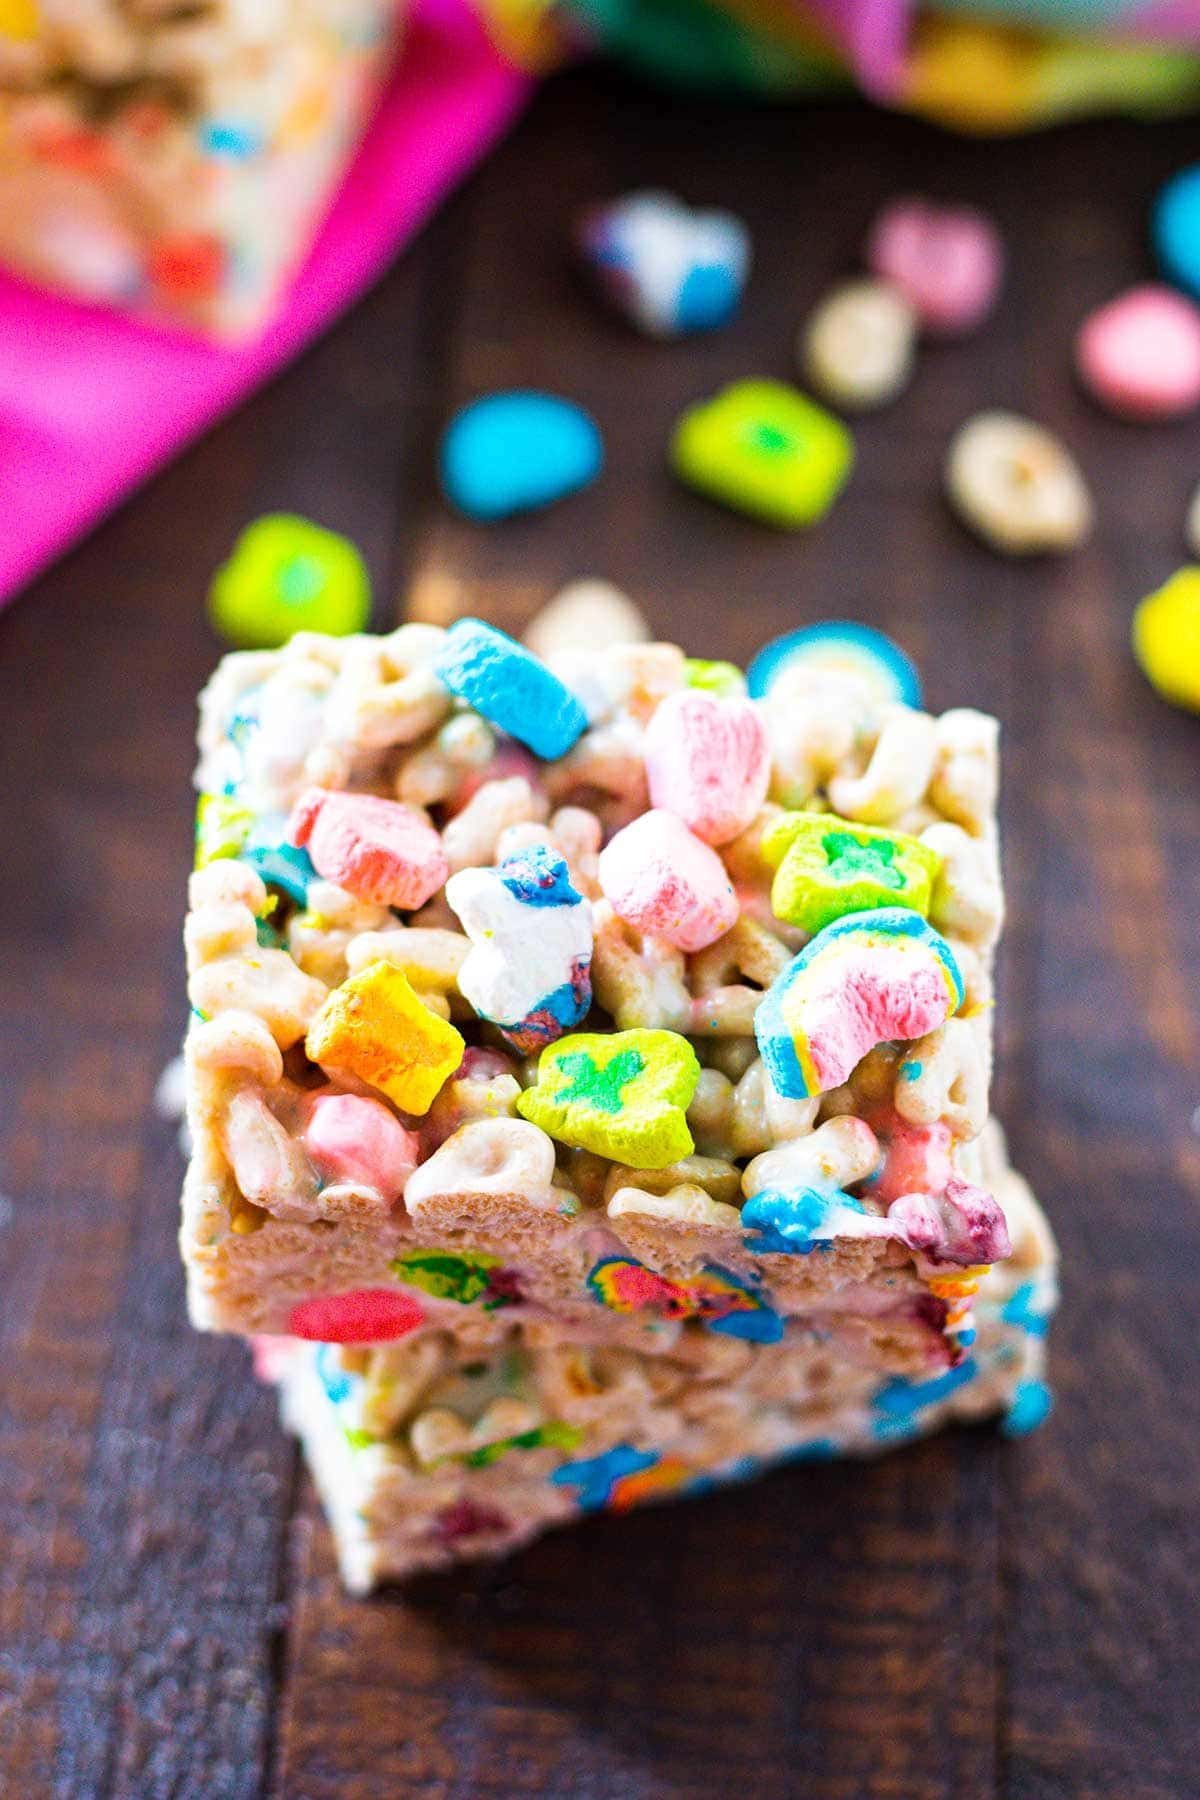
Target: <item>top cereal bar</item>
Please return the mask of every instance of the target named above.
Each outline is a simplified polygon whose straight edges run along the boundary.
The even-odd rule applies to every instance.
[[[559,645],[545,662],[487,625],[463,619],[448,630],[412,623],[383,638],[297,635],[282,650],[226,656],[201,699],[198,844],[186,933],[192,1018],[186,1046],[193,1153],[185,1188],[182,1240],[194,1322],[209,1329],[371,1342],[436,1327],[487,1345],[517,1322],[542,1322],[576,1339],[666,1349],[687,1319],[760,1342],[815,1325],[899,1373],[955,1361],[971,1338],[970,1295],[1008,1245],[1003,1213],[983,1187],[977,1140],[988,1115],[993,952],[1002,914],[995,822],[997,725],[974,710],[932,716],[882,693],[859,673],[798,662],[753,700],[726,665],[691,664],[674,644]]]

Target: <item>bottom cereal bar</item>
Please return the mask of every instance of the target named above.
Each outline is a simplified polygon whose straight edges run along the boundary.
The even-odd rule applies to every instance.
[[[873,1454],[954,1421],[1004,1413],[1006,1430],[1021,1432],[1040,1422],[1049,1402],[1042,1378],[1045,1332],[1057,1299],[1054,1240],[1026,1184],[1007,1167],[1000,1133],[990,1127],[983,1144],[990,1182],[1008,1218],[1014,1251],[984,1278],[976,1302],[977,1336],[961,1362],[934,1375],[889,1376],[862,1354],[848,1354],[814,1321],[793,1320],[781,1341],[758,1343],[705,1333],[693,1321],[659,1354],[563,1340],[552,1327],[511,1326],[506,1340],[480,1355],[446,1332],[426,1333],[395,1344],[362,1349],[269,1340],[261,1354],[280,1382],[284,1418],[301,1439],[333,1530],[344,1582],[353,1591],[464,1560],[506,1553],[551,1526],[598,1508],[621,1512],[648,1500],[694,1495],[788,1461]]]

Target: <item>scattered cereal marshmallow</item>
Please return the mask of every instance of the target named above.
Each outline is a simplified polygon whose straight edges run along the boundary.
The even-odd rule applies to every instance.
[[[591,1003],[590,966],[593,946],[592,907],[572,885],[565,860],[543,844],[532,846],[503,860],[497,868],[469,868],[452,875],[445,895],[473,945],[458,974],[458,989],[481,1017],[495,1022],[514,1046],[526,1054],[559,1037],[583,1018]]]
[[[941,206],[920,197],[893,200],[879,213],[871,227],[866,248],[866,262],[875,275],[894,284],[913,305],[926,331],[939,337],[966,334],[982,322],[994,304],[1002,278],[1004,258],[1002,242],[994,224],[984,213],[969,207]]]
[[[1192,164],[1175,172],[1157,195],[1152,213],[1151,230],[1158,261],[1167,279],[1195,296],[1200,297],[1200,165]]]
[[[587,717],[577,698],[540,660],[506,634],[475,619],[463,618],[451,625],[434,665],[443,685],[497,727],[513,736],[546,761],[565,755],[586,728]]]
[[[790,1098],[822,1093],[843,1083],[867,1051],[882,1041],[918,1039],[936,1028],[963,1003],[964,983],[950,947],[917,913],[899,908],[847,915],[824,929],[805,946],[766,993],[756,1012],[755,1031],[762,1059],[777,1090]]]
[[[998,409],[976,414],[954,434],[947,455],[945,477],[949,499],[966,524],[1000,552],[1017,555],[1069,550],[1082,542],[1092,528],[1093,510],[1091,497],[1078,465],[1058,439],[1030,420]]]
[[[1189,549],[1194,556],[1200,557],[1200,486],[1196,487],[1190,499],[1185,519],[1184,535]]]
[[[743,223],[729,212],[695,210],[668,192],[646,189],[585,210],[576,227],[576,244],[595,282],[609,302],[649,336],[666,337],[714,329],[725,323],[737,308],[745,284],[750,258],[749,236]]]
[[[448,867],[439,835],[419,812],[398,802],[372,795],[345,793],[312,788],[305,793],[290,816],[289,835],[295,845],[306,847],[319,874],[360,899],[406,910],[416,910],[437,892],[446,879]]]
[[[304,518],[288,514],[272,514],[256,520],[242,531],[228,560],[217,571],[210,588],[208,610],[215,629],[237,646],[280,646],[300,628],[339,636],[362,632],[368,623],[371,581],[357,548],[347,539]]]
[[[701,1073],[695,1053],[686,1039],[671,1031],[634,1029],[626,1032],[578,1034],[561,1039],[540,1054],[537,1084],[520,1094],[517,1111],[555,1138],[639,1169],[659,1169],[690,1155],[695,1147],[685,1116]]]
[[[1172,703],[1200,713],[1200,566],[1183,566],[1163,586],[1139,602],[1133,615],[1132,642],[1135,659],[1149,682],[1161,696]]]
[[[666,696],[654,713],[644,735],[644,754],[652,806],[675,813],[700,838],[712,846],[726,843],[746,829],[765,801],[771,773],[770,749],[765,725],[755,705],[747,699],[721,697],[690,687]]]
[[[732,383],[711,398],[692,404],[678,418],[668,447],[671,465],[682,480],[708,497],[784,529],[798,529],[815,523],[830,509],[849,477],[854,459],[854,442],[843,423],[790,385],[776,380],[754,379]]]
[[[736,895],[720,857],[672,813],[655,807],[619,831],[599,856],[599,877],[602,890],[618,915],[639,930],[660,937],[685,952],[694,952],[713,942],[732,926],[740,913]]]
[[[1138,285],[1091,313],[1080,328],[1075,347],[1076,363],[1081,379],[1094,397],[1111,411],[1126,418],[1149,421],[1179,417],[1200,406],[1200,309],[1172,288],[1149,283]]]
[[[309,1158],[328,1184],[353,1184],[371,1188],[391,1204],[402,1195],[405,1183],[420,1158],[420,1141],[380,1102],[350,1094],[320,1094],[312,1103],[302,1137]]]
[[[912,373],[918,317],[903,293],[890,282],[867,279],[838,285],[819,305],[802,329],[796,350],[801,371],[812,387],[833,405],[854,411],[881,406],[899,394]]]
[[[489,521],[544,507],[594,481],[604,463],[603,443],[596,423],[581,407],[558,395],[530,390],[509,390],[485,395],[456,414],[442,438],[440,467],[443,489],[453,504],[469,517]]]
[[[465,1043],[458,1031],[423,1004],[402,971],[381,960],[366,967],[330,993],[308,1029],[305,1048],[310,1059],[334,1075],[345,1072],[382,1091],[402,1112],[423,1115],[448,1076],[460,1065]]]

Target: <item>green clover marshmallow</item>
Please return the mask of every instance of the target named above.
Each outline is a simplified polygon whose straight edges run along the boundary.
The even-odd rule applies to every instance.
[[[812,936],[845,914],[898,906],[928,917],[933,883],[941,865],[941,857],[917,839],[902,833],[847,821],[830,813],[787,812],[764,832],[761,842],[764,857],[776,870],[770,898],[775,916]]]
[[[699,1063],[689,1042],[676,1033],[664,1030],[638,1029],[616,1033],[584,1033],[567,1036],[544,1049],[539,1060],[537,1084],[520,1095],[516,1105],[523,1116],[563,1143],[587,1149],[618,1162],[644,1169],[660,1169],[693,1152],[693,1140],[684,1117],[699,1079]]]

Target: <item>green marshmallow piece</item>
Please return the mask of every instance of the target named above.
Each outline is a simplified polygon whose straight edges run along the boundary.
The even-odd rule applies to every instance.
[[[684,665],[685,682],[690,687],[714,694],[719,697],[744,697],[747,691],[746,678],[742,670],[730,662],[708,660],[696,658],[686,658]]]
[[[790,385],[770,380],[746,380],[730,385],[711,399],[689,408],[677,423],[670,447],[671,465],[683,480],[714,499],[785,528],[795,529],[813,523],[829,509],[848,477],[854,458],[853,440],[843,424]]]
[[[228,560],[218,570],[209,589],[208,610],[213,627],[230,642],[240,648],[276,648],[301,629],[340,637],[363,631],[369,620],[370,584],[366,567],[356,547],[347,539],[297,515],[271,514],[256,520],[241,533]]]
[[[933,885],[943,858],[913,837],[881,828],[849,822],[829,813],[787,813],[765,831],[760,844],[765,860],[777,869],[770,894],[774,915],[813,936],[844,914],[900,906],[928,917]]]
[[[198,800],[195,825],[195,849],[194,868],[198,870],[215,861],[238,856],[246,844],[255,821],[255,814],[231,796],[220,794],[202,793]]]
[[[613,1034],[586,1033],[567,1036],[544,1049],[539,1060],[537,1084],[517,1097],[519,1113],[560,1141],[638,1168],[659,1169],[693,1152],[693,1141],[685,1116],[699,1079],[699,1064],[691,1044],[676,1033],[667,1030],[637,1029]]]

